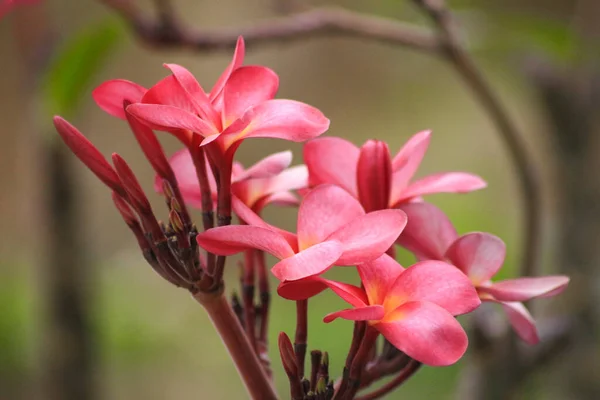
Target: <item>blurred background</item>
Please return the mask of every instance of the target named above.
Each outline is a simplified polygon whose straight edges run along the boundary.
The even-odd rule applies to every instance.
[[[185,291],[176,289],[157,277],[143,260],[134,239],[111,203],[109,191],[70,154],[53,129],[50,117],[58,112],[68,118],[107,156],[118,151],[132,166],[162,219],[168,217],[161,198],[152,191],[153,174],[125,123],[103,113],[92,100],[90,91],[104,80],[123,77],[148,87],[166,75],[162,62],[180,63],[190,69],[204,86],[209,88],[230,60],[231,51],[196,53],[182,50],[152,49],[137,41],[126,25],[98,1],[47,0],[36,6],[25,6],[0,20],[0,170],[2,235],[0,242],[0,399],[244,399],[242,383],[202,309]],[[533,310],[567,332],[569,337],[526,372],[510,394],[498,387],[480,399],[600,399],[600,275],[600,187],[599,172],[600,134],[600,9],[598,0],[474,0],[449,2],[461,25],[469,49],[525,136],[531,159],[542,170],[543,248],[541,273],[565,273],[574,277],[569,290],[560,298],[534,301]],[[450,65],[433,55],[358,38],[313,37],[289,43],[249,47],[246,64],[259,63],[273,68],[281,78],[279,97],[304,101],[321,109],[333,121],[328,134],[345,137],[358,145],[371,138],[387,140],[393,153],[416,131],[433,129],[432,142],[418,175],[455,169],[479,174],[489,182],[488,189],[467,195],[438,195],[428,198],[446,211],[461,233],[475,230],[488,231],[502,237],[508,245],[508,259],[500,277],[514,277],[522,251],[522,203],[515,169],[497,130]],[[247,25],[279,15],[271,0],[173,0],[178,15],[188,27],[215,28]],[[351,324],[344,321],[326,325],[320,319],[343,304],[334,297],[324,294],[310,305],[309,348],[330,351],[332,375],[339,377],[351,337]],[[456,398],[471,358],[467,357],[450,368],[425,368],[388,399]],[[427,26],[428,20],[408,1],[395,0],[323,2],[310,5],[332,5]],[[261,139],[245,141],[237,156],[246,166],[278,150],[293,149],[296,164],[302,162],[301,145]],[[293,332],[295,321],[294,304],[275,298],[271,320],[271,339],[280,331]],[[295,210],[269,208],[265,219],[288,229],[294,229]],[[270,350],[280,394],[288,391],[275,347]],[[236,288],[238,273],[233,257],[227,270],[228,288]],[[158,134],[170,154],[179,148],[178,143],[166,134]],[[512,364],[493,365],[490,381]],[[138,2],[152,16],[152,2]],[[409,266],[413,259],[401,253],[400,262]]]

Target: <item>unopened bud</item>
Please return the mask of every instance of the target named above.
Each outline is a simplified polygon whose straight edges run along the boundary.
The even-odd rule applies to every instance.
[[[132,201],[132,203],[139,213],[150,214],[152,213],[151,207],[149,202],[132,170],[122,157],[118,153],[113,153],[112,158],[114,164],[119,178],[125,190]]]
[[[123,197],[127,195],[117,174],[113,168],[106,160],[100,151],[75,127],[61,117],[55,116],[53,119],[54,125],[64,142],[79,159],[104,183],[114,191]]]
[[[171,167],[165,155],[162,147],[151,128],[145,125],[129,113],[125,111],[128,123],[146,157],[158,175],[164,179],[171,181],[175,181],[175,176]],[[129,101],[125,101],[123,105],[125,109],[131,104]]]
[[[296,359],[292,344],[288,336],[284,332],[280,332],[278,339],[278,344],[280,355],[284,369],[286,373],[290,378],[298,376],[298,368],[296,363]]]

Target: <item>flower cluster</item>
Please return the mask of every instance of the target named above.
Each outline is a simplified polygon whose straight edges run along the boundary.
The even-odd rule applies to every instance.
[[[254,348],[265,354],[268,284],[264,258],[265,251],[279,260],[270,270],[279,281],[278,295],[306,306],[306,300],[330,289],[352,307],[324,316],[325,323],[341,318],[364,324],[363,347],[381,334],[388,343],[416,362],[440,367],[455,363],[467,350],[467,335],[455,317],[475,310],[484,300],[501,304],[517,334],[530,344],[539,341],[534,321],[521,302],[538,297],[547,297],[560,293],[568,283],[568,277],[521,278],[494,283],[490,280],[504,264],[505,244],[492,234],[477,232],[459,236],[444,213],[422,197],[434,193],[467,193],[487,186],[479,176],[460,172],[440,173],[413,180],[432,137],[428,130],[415,134],[393,158],[385,141],[369,140],[360,148],[342,138],[330,137],[315,138],[327,130],[330,122],[317,108],[292,100],[274,99],[279,83],[276,73],[264,66],[244,66],[244,41],[240,38],[231,62],[210,91],[205,91],[188,70],[178,65],[166,64],[171,74],[148,89],[127,80],[112,80],[101,85],[92,93],[99,106],[109,114],[127,121],[156,174],[155,190],[165,196],[169,210],[168,224],[159,223],[133,172],[119,155],[113,154],[114,169],[78,130],[60,117],[54,118],[57,130],[76,155],[113,191],[114,202],[136,237],[150,265],[165,279],[194,293],[221,290],[225,256],[246,252],[243,269],[244,305],[238,315]],[[273,154],[246,169],[233,158],[244,138],[267,137],[306,143],[303,151],[305,165],[291,167],[291,151]],[[288,232],[263,220],[259,213],[269,204],[298,206],[296,233]],[[181,141],[185,148],[167,159],[153,130],[168,132]],[[358,272],[354,284],[334,281],[321,276],[332,267],[352,267]],[[419,262],[405,269],[394,259],[396,245],[413,252]],[[262,265],[258,278],[262,305],[254,308],[254,260]],[[204,228],[200,233],[192,221],[187,206],[202,210]],[[230,225],[232,211],[239,217],[240,225]],[[256,339],[256,317],[261,327]],[[212,210],[217,209],[217,227]]]

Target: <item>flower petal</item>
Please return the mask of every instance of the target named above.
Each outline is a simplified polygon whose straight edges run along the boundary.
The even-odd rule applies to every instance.
[[[395,182],[396,185],[395,190],[400,191],[404,189],[412,178],[417,170],[429,145],[431,135],[431,131],[422,131],[412,136],[399,151],[392,161],[392,169],[394,172],[396,177]]]
[[[307,104],[291,100],[281,99],[275,99],[262,102],[258,105],[247,110],[243,117],[229,127],[224,139],[226,148],[230,147],[234,142],[252,137],[277,138],[298,142],[302,142],[320,135],[328,129],[330,121],[317,109]],[[234,126],[239,126],[239,129],[233,129]]]
[[[213,87],[210,93],[209,98],[211,102],[218,102],[217,99],[222,93],[224,87],[232,72],[238,68],[243,64],[245,53],[245,44],[242,36],[239,36],[237,40],[236,47],[234,51],[233,59],[228,66],[221,75]]]
[[[373,261],[368,262],[357,265],[357,269],[361,279],[361,281],[369,300],[369,304],[383,304],[385,298],[388,292],[390,287],[405,269],[395,260],[386,254],[384,254]]]
[[[361,147],[357,170],[358,197],[366,212],[384,209],[388,208],[390,197],[392,170],[391,158],[388,146],[385,142],[374,140],[369,140]]]
[[[273,266],[271,272],[281,281],[289,280],[289,281],[301,279],[313,275],[320,274],[331,268],[342,253],[342,246],[339,242],[333,241],[326,241],[315,245],[301,251],[293,256],[289,256]]]
[[[309,141],[305,144],[303,153],[304,157],[304,161],[309,170],[309,182],[310,186],[315,186],[326,183],[338,185],[354,196],[358,198],[357,179],[357,167],[360,151],[353,143],[338,137],[324,137]]]
[[[446,251],[450,245],[458,236],[457,232],[446,215],[440,209],[433,205],[428,203],[410,203],[403,204],[399,207],[407,214],[408,222],[397,243],[414,253],[419,260],[433,259],[442,260]]]
[[[476,286],[491,279],[498,271],[503,264],[506,253],[506,247],[503,241],[499,238],[488,233],[474,232],[462,236],[455,241],[448,249],[446,253],[446,257],[466,274]]]
[[[293,250],[297,253],[297,239],[296,235],[292,233],[269,224],[248,207],[239,199],[233,195],[232,200],[232,207],[237,216],[248,225],[256,226],[271,230],[277,233],[285,239]]]
[[[207,95],[192,73],[182,66],[175,64],[164,64],[165,67],[171,70],[174,78],[186,94],[194,109],[202,119],[209,121],[215,128],[220,127],[221,120],[220,122],[219,114],[215,111],[210,102]],[[164,104],[171,104],[169,103],[161,103]]]
[[[144,104],[138,103],[127,106],[127,111],[153,129],[155,129],[169,132],[175,129],[182,129],[197,133],[203,136],[209,136],[215,133],[214,128],[206,122],[190,112],[183,109],[168,105],[152,104]]]
[[[428,365],[435,366],[445,366],[453,364],[461,358],[465,352],[468,344],[468,339],[466,333],[454,317],[442,307],[430,302],[410,302],[404,304],[387,315],[383,321],[374,325],[391,344],[414,359]]]
[[[315,188],[304,197],[298,211],[298,224],[297,228],[298,236],[298,241],[300,249],[309,247],[324,240],[335,231],[361,216],[365,214],[359,202],[347,192],[338,186],[330,185],[322,185]]]
[[[470,312],[479,306],[481,302],[477,292],[468,278],[458,269],[452,265],[441,261],[422,261],[405,270],[396,280],[390,288],[385,301],[385,309],[394,309],[403,303],[411,301],[426,301],[436,304],[456,316]]]
[[[279,79],[276,73],[272,70],[266,67],[260,66],[241,66],[232,73],[223,90],[223,126],[227,126],[236,119],[241,118],[248,109],[259,105],[265,101],[273,99],[277,92],[279,85]]]
[[[305,165],[290,168],[277,175],[264,178],[249,179],[232,184],[232,190],[249,208],[254,208],[254,204],[262,198],[278,192],[284,192],[301,188],[306,187],[307,183],[308,173]]]
[[[275,153],[266,157],[247,169],[247,170],[239,174],[236,180],[241,180],[249,178],[263,178],[276,175],[284,171],[291,163],[293,155],[290,150],[286,151]]]
[[[539,344],[539,334],[533,318],[525,306],[519,302],[508,302],[496,301],[501,304],[508,317],[510,323],[516,333],[522,340],[531,345]]]
[[[175,175],[181,193],[186,203],[196,208],[201,209],[201,202],[202,198],[196,169],[190,153],[188,149],[186,148],[178,151],[168,160]],[[207,176],[213,200],[216,200],[217,189],[215,180],[213,174],[209,173]],[[161,177],[156,176],[154,189],[160,194],[163,190]],[[207,171],[211,171],[207,160],[206,165]]]
[[[309,277],[294,281],[285,281],[281,283],[278,288],[278,294],[287,299],[292,300],[303,300],[318,294],[326,288],[330,288],[333,291],[345,301],[355,307],[364,307],[368,304],[367,299],[363,290],[355,286],[340,282],[325,279],[319,276],[309,276]]]
[[[384,308],[380,305],[373,305],[357,308],[352,308],[339,311],[326,315],[323,320],[326,324],[338,318],[354,321],[379,321],[384,317],[385,313]]]
[[[478,287],[480,291],[491,294],[495,298],[502,301],[516,302],[525,301],[538,297],[550,297],[559,294],[566,289],[570,279],[566,276],[546,276],[544,277],[526,277],[508,280]]]
[[[483,179],[476,175],[459,172],[451,172],[447,173],[441,173],[427,176],[414,182],[401,192],[398,198],[394,199],[396,204],[410,199],[416,197],[428,194],[439,193],[466,193],[484,188],[488,185]]]
[[[280,235],[272,230],[261,227],[246,225],[230,225],[210,229],[204,232],[199,233],[196,237],[199,246],[212,253],[220,255],[232,255],[248,249],[258,249],[269,253],[281,259],[293,256],[294,252],[287,241]]]
[[[353,265],[374,260],[386,252],[395,242],[407,223],[407,219],[406,215],[403,211],[396,209],[389,209],[372,212],[356,218],[346,225],[336,231],[327,238],[327,240],[335,240],[340,242],[343,246],[343,253],[337,263],[337,265]]]
[[[106,81],[93,90],[92,97],[100,108],[109,114],[118,118],[125,120],[126,116],[124,108],[124,102],[135,103],[139,103],[147,90],[142,86],[128,80],[117,79]]]

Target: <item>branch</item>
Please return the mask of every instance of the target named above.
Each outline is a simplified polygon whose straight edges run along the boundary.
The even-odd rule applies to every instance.
[[[252,26],[242,27],[208,29],[192,31],[176,22],[170,14],[170,20],[160,19],[154,21],[147,18],[131,0],[100,0],[105,4],[119,13],[131,26],[137,36],[146,43],[156,47],[183,48],[201,52],[234,49],[238,36],[242,35],[249,46],[301,40],[311,36],[341,35],[365,38],[425,51],[439,51],[439,42],[433,34],[419,27],[380,17],[364,15],[359,13],[336,8],[317,9],[268,20]]]
[[[443,0],[412,0],[429,15],[439,30],[439,37],[445,58],[451,63],[486,111],[501,135],[517,169],[523,198],[525,221],[525,241],[521,266],[520,275],[531,276],[536,274],[537,259],[541,242],[541,196],[539,175],[523,140],[524,136],[515,125],[492,88],[461,44],[456,33],[453,17]]]

